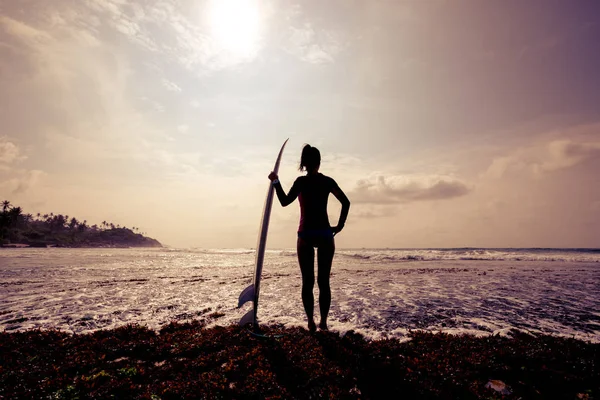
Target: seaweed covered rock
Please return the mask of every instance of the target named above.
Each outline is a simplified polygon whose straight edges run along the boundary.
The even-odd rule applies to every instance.
[[[351,331],[342,336],[333,332],[310,333],[300,328],[265,327],[265,332],[279,337],[257,338],[239,326],[205,328],[204,321],[183,324],[172,323],[157,332],[135,325],[80,335],[38,330],[0,334],[0,398],[136,398],[155,399],[238,398],[306,399],[311,398],[350,399],[413,398],[507,399],[528,398],[594,398],[600,391],[600,345],[576,340],[549,336],[533,336],[515,333],[512,337],[480,337],[414,332],[406,342],[393,339],[370,341]]]

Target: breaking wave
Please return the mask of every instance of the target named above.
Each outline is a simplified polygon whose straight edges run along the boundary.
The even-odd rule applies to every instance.
[[[337,250],[337,256],[345,257],[365,262],[382,263],[421,261],[449,261],[453,260],[468,261],[474,260],[481,261],[540,261],[551,262],[555,261],[566,262],[600,262],[600,249],[478,249],[469,248],[465,249],[377,249]]]

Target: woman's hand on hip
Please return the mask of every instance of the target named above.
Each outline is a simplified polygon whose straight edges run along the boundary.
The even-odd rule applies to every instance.
[[[333,233],[333,237],[334,236],[338,233],[343,229],[343,225],[338,225],[336,226],[331,228]]]

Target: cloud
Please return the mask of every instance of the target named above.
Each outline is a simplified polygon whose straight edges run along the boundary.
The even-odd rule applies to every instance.
[[[483,175],[484,178],[488,178],[499,179],[509,172],[516,171],[521,171],[528,168],[530,161],[523,155],[521,153],[517,154],[511,155],[506,156],[498,157],[493,160],[491,164]]]
[[[547,146],[547,158],[539,164],[534,164],[534,172],[549,172],[572,167],[576,165],[592,159],[600,159],[600,142],[577,142],[570,140],[559,140],[550,142]]]
[[[586,136],[565,139],[547,140],[528,146],[517,148],[504,155],[494,158],[482,177],[499,179],[511,174],[519,174],[526,173],[535,176],[539,176],[561,170],[571,168],[591,160],[600,159],[600,141],[589,141]]]
[[[299,7],[292,7],[291,15],[285,7],[272,9],[272,5],[249,1],[247,7],[259,16],[255,41],[241,35],[243,29],[227,19],[216,25],[226,33],[218,34],[210,17],[220,2],[206,1],[191,5],[173,0],[163,0],[159,2],[139,3],[120,0],[83,0],[79,2],[59,2],[50,6],[41,3],[31,10],[31,17],[23,17],[16,11],[0,17],[0,26],[11,35],[18,37],[30,47],[43,51],[42,45],[50,42],[54,48],[48,51],[57,52],[54,44],[56,33],[60,33],[61,40],[68,36],[75,37],[81,45],[98,46],[106,40],[113,41],[116,33],[119,40],[153,56],[157,54],[200,76],[254,61],[265,47],[264,26],[270,19],[277,17],[289,22],[278,27],[282,30],[274,36],[282,37],[281,48],[304,62],[315,64],[332,63],[336,57],[347,45],[340,31],[317,26],[307,21]],[[223,43],[223,37],[239,46],[248,41],[247,46],[242,49],[228,49],[227,43]],[[19,46],[11,46],[12,51],[20,51]],[[175,86],[167,85],[169,89],[178,91]]]
[[[48,42],[52,38],[46,32],[36,29],[24,23],[5,16],[0,16],[0,24],[8,34],[17,37],[31,46],[40,45]]]
[[[153,35],[157,51],[170,60],[175,60],[183,67],[201,76],[211,72],[230,68],[244,63],[254,61],[262,47],[261,42],[257,41],[243,51],[232,51],[226,48],[225,44],[219,41],[215,32],[210,30],[206,23],[206,16],[211,14],[214,7],[218,6],[220,2],[199,2],[192,8],[196,11],[189,13],[179,3],[171,0],[165,0],[144,8],[144,13],[134,21],[140,25],[140,32],[147,32],[135,36],[137,43],[141,40],[151,40],[148,32],[160,27],[160,35]],[[232,25],[220,28],[231,30],[224,34],[231,37],[235,43],[250,40],[246,37],[234,37],[239,34],[238,27]],[[252,5],[250,10],[255,10]]]
[[[388,176],[378,175],[357,182],[357,187],[351,192],[349,196],[352,200],[360,203],[383,204],[395,204],[431,200],[441,200],[464,196],[470,192],[471,188],[464,182],[454,177],[439,175],[402,175]]]
[[[124,2],[120,0],[87,0],[85,3],[93,16],[102,16],[105,23],[112,25],[113,28],[125,36],[133,43],[138,45],[147,50],[153,52],[157,51],[159,48],[149,31],[144,25],[145,24],[152,21],[148,18],[146,10],[138,4],[131,2]]]
[[[20,149],[6,137],[0,137],[0,163],[10,164],[24,157],[20,155]]]
[[[325,31],[318,33],[310,23],[306,23],[300,27],[290,27],[289,43],[286,47],[286,51],[291,54],[306,62],[314,64],[325,64],[334,62],[334,58],[343,48],[339,40],[333,32]]]
[[[135,107],[141,100],[159,112],[163,108],[159,103],[144,97],[132,101],[130,91],[137,79],[126,51],[120,51],[102,36],[107,30],[96,27],[114,20],[106,18],[104,11],[117,19],[122,13],[118,11],[122,1],[112,1],[102,2],[89,0],[81,3],[56,4],[56,10],[49,10],[42,6],[35,8],[21,21],[0,16],[0,36],[4,30],[9,34],[9,43],[15,43],[21,57],[20,61],[29,74],[19,81],[10,75],[0,80],[2,85],[13,91],[12,103],[21,105],[10,117],[15,129],[26,131],[30,141],[35,141],[35,146],[45,146],[48,151],[40,152],[35,164],[42,165],[59,159],[61,164],[69,165],[68,173],[77,173],[82,164],[88,165],[118,158],[125,160],[140,159],[140,142],[142,138],[149,140],[159,137],[159,128],[149,122],[148,111]],[[5,142],[0,142],[0,161],[14,159],[14,150]],[[13,189],[23,191],[37,178],[32,175],[24,181]],[[173,90],[181,90],[177,85],[165,79],[163,84]],[[95,168],[99,175],[112,173],[109,167]],[[104,4],[102,11],[86,9],[96,4]],[[103,23],[94,22],[100,17]],[[36,110],[32,116],[31,109]]]
[[[27,170],[16,167],[17,163],[27,158],[26,156],[21,154],[19,147],[12,142],[6,137],[0,137],[0,171],[1,175],[9,178],[0,182],[0,190],[4,192],[9,192],[14,194],[18,194],[26,192],[37,183],[39,179],[44,173],[39,170]]]
[[[27,192],[38,183],[41,178],[47,174],[40,170],[13,170],[11,172],[12,178],[0,182],[0,189],[4,192],[8,192],[14,194],[22,194]]]
[[[380,205],[362,204],[358,204],[357,207],[353,207],[352,214],[352,218],[365,219],[374,219],[379,218],[390,217],[396,215],[398,211],[398,207],[391,205]]]
[[[171,81],[165,78],[163,78],[162,81],[163,86],[168,90],[171,91],[176,92],[180,92],[183,90],[178,85]]]
[[[38,170],[31,170],[27,171],[17,180],[15,189],[13,191],[14,194],[18,194],[26,192],[32,187],[36,185],[41,177],[45,175],[44,171]]]
[[[228,68],[254,60],[261,48],[259,43],[250,51],[240,54],[226,50],[211,34],[200,16],[205,15],[212,2],[202,2],[195,6],[197,12],[190,14],[185,5],[173,0],[166,0],[149,4],[142,4],[120,0],[83,0],[79,2],[58,2],[49,6],[41,4],[30,10],[31,17],[23,17],[16,12],[12,13],[13,17],[0,16],[0,28],[33,48],[43,51],[42,45],[49,43],[54,46],[59,33],[61,44],[67,36],[83,45],[98,45],[106,41],[114,41],[115,33],[120,36],[119,41],[128,43],[133,47],[151,54],[160,54],[161,58],[176,61],[180,66],[200,75]],[[19,46],[10,46],[15,51],[19,51]],[[235,27],[231,27],[233,36]],[[56,48],[48,51],[56,52]]]

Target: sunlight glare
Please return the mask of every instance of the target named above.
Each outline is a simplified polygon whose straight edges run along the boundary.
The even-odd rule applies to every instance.
[[[212,35],[222,49],[238,56],[248,56],[257,51],[259,32],[259,11],[258,6],[255,0],[213,0],[210,4],[209,19]]]

